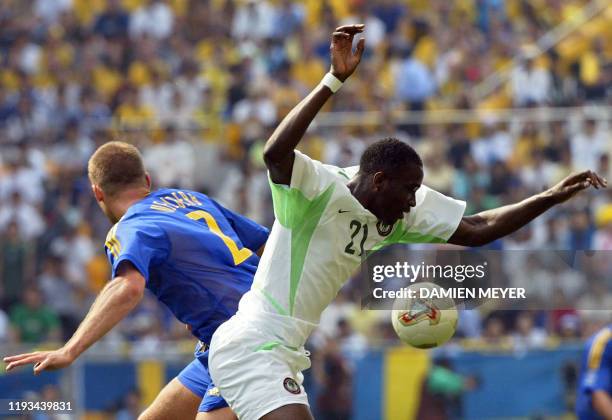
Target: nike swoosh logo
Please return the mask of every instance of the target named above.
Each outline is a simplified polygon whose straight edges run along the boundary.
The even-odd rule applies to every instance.
[[[344,210],[339,209],[338,212],[338,213],[342,214],[341,213],[351,212],[350,211]]]

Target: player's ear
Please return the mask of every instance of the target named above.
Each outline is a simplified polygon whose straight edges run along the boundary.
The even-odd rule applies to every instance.
[[[384,178],[385,178],[383,172],[379,171],[372,176],[372,182],[374,191],[378,191],[381,189]]]
[[[102,191],[98,185],[92,184],[91,186],[95,199],[99,202],[103,202],[104,200],[104,195]]]
[[[150,191],[152,185],[151,178],[148,172],[145,172],[145,178],[147,187]]]

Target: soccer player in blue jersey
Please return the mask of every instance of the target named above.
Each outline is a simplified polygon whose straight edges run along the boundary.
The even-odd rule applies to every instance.
[[[234,415],[213,385],[208,372],[208,344],[216,328],[235,313],[241,296],[250,288],[259,260],[258,253],[267,239],[269,230],[224,208],[203,194],[186,190],[164,189],[151,192],[151,181],[144,168],[141,156],[135,147],[123,142],[109,142],[100,147],[89,160],[88,171],[94,196],[103,211],[113,224],[104,244],[112,269],[112,280],[103,289],[72,338],[59,350],[29,353],[4,358],[8,371],[25,364],[34,364],[34,373],[66,367],[124,318],[142,299],[145,287],[155,294],[200,341],[196,351],[196,359],[163,389],[151,406],[141,415],[140,419],[195,419],[207,420],[235,419]]]
[[[583,357],[580,377],[578,385],[576,404],[576,414],[580,420],[612,419],[612,324],[609,324],[593,336],[587,341]]]

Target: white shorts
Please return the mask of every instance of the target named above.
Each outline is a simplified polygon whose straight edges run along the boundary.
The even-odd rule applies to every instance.
[[[209,355],[209,372],[220,393],[240,420],[257,420],[266,414],[282,406],[290,404],[301,404],[308,405],[307,395],[302,385],[303,377],[301,371],[310,367],[309,353],[303,349],[289,348],[272,334],[263,332],[242,316],[235,315],[219,327],[212,337]]]

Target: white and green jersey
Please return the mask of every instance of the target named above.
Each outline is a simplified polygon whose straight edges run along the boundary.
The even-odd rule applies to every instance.
[[[342,286],[359,267],[365,252],[395,243],[444,243],[455,231],[465,211],[465,202],[454,200],[422,185],[416,194],[416,206],[393,226],[382,226],[374,215],[360,204],[347,187],[347,183],[358,172],[358,166],[344,169],[316,161],[296,150],[290,186],[271,183],[273,202],[276,219],[257,270],[252,288],[241,300],[238,313],[264,320],[266,313],[276,320],[273,325],[280,319],[287,329],[295,329],[295,345],[301,345],[319,321],[320,315],[335,297]],[[279,335],[286,338],[286,332]]]

